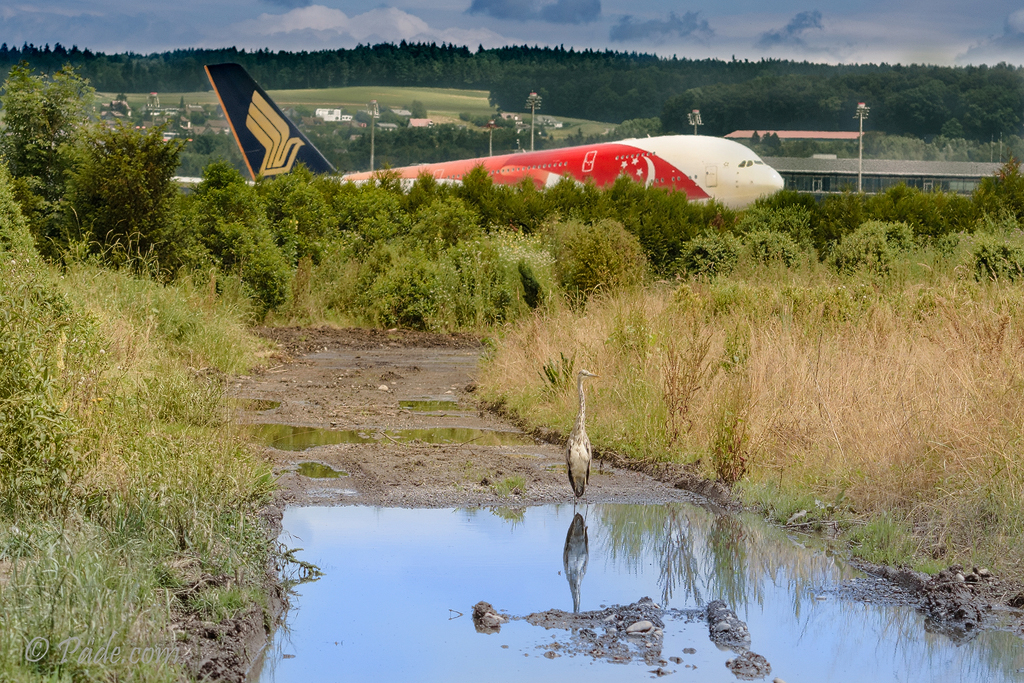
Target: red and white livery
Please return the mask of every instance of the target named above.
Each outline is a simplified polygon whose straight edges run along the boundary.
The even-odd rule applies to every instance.
[[[496,184],[517,184],[528,177],[539,188],[552,186],[565,175],[579,182],[593,181],[597,186],[606,186],[623,174],[645,185],[684,192],[691,201],[713,198],[730,208],[743,208],[759,198],[782,189],[784,182],[780,175],[745,146],[727,139],[706,136],[672,135],[503,155],[389,169],[410,183],[426,172],[441,182],[458,182],[475,167],[482,166]],[[371,172],[344,174],[343,180],[366,182],[372,178]]]

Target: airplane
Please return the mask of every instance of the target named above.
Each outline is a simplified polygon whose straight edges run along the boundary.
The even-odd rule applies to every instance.
[[[623,174],[647,186],[685,193],[690,201],[713,199],[732,209],[744,208],[759,198],[784,188],[783,178],[748,148],[731,140],[703,135],[666,135],[469,159],[388,169],[408,186],[425,173],[444,183],[458,183],[472,170],[480,165],[495,184],[515,185],[528,178],[538,188],[551,187],[566,176],[580,183],[591,181],[600,187],[612,183]],[[239,64],[228,63],[204,66],[253,179],[289,172],[300,161],[315,173],[337,173],[333,167]],[[340,180],[362,183],[374,180],[372,171],[343,174]]]

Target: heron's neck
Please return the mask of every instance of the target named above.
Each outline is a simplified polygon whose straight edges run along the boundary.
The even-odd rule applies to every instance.
[[[585,393],[583,387],[583,376],[579,376],[578,381],[579,409],[575,425],[575,429],[577,432],[583,429],[585,418],[586,403],[585,402]]]

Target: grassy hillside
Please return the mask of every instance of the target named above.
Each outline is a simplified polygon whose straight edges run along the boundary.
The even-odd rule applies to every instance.
[[[311,109],[320,107],[343,108],[352,113],[365,109],[370,99],[376,99],[382,108],[408,108],[414,100],[422,102],[428,110],[429,117],[440,123],[465,123],[459,120],[459,113],[468,113],[474,116],[493,116],[497,111],[489,104],[487,91],[437,88],[370,86],[341,88],[273,90],[267,92],[280,106]],[[581,130],[584,135],[601,135],[614,129],[615,124],[571,118],[557,117],[565,123],[565,128],[551,131],[552,137],[559,139]],[[212,91],[158,93],[162,106],[177,106],[182,99],[189,104],[214,105],[218,103],[216,96]],[[146,104],[149,93],[127,93],[127,99],[131,107],[138,108]],[[97,93],[99,101],[109,101],[115,97],[116,93]],[[524,121],[529,121],[529,113],[518,112]]]

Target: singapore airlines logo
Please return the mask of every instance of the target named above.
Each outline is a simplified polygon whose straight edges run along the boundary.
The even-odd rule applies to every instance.
[[[296,137],[289,137],[290,129],[288,122],[274,110],[273,106],[262,97],[258,92],[254,92],[247,116],[246,127],[266,149],[258,174],[266,176],[289,172],[294,163],[298,150],[305,143]]]

